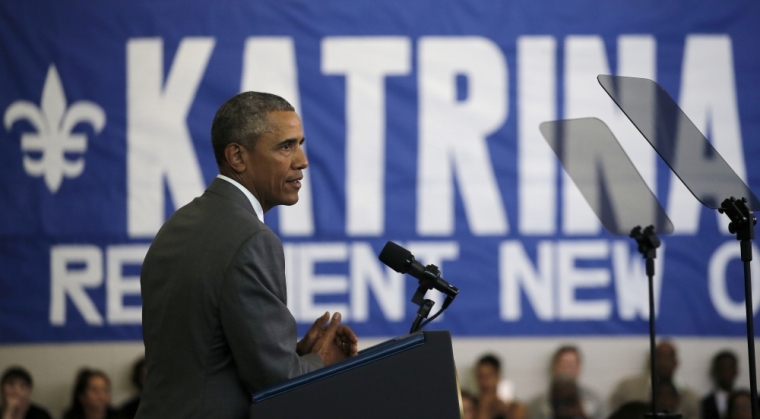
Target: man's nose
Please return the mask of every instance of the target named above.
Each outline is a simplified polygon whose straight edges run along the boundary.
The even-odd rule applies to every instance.
[[[308,160],[305,153],[303,146],[298,146],[295,157],[293,161],[293,165],[294,169],[302,170],[308,167]]]

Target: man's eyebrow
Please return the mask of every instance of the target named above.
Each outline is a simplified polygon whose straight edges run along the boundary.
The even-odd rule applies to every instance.
[[[277,146],[292,145],[298,142],[299,144],[303,144],[305,141],[305,137],[304,137],[300,139],[300,140],[296,138],[292,138],[286,139],[277,144]]]
[[[293,138],[288,138],[290,139],[286,139],[278,143],[277,146],[290,145],[295,144],[297,141],[297,139]]]

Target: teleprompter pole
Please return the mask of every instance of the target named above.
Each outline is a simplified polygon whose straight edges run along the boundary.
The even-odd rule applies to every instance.
[[[747,198],[736,199],[732,197],[723,201],[718,211],[727,215],[731,221],[728,227],[730,233],[735,234],[740,242],[741,254],[741,260],[743,261],[746,317],[748,349],[752,418],[758,419],[758,399],[756,379],[756,368],[754,338],[754,315],[752,299],[751,274],[752,247],[751,242],[754,238],[754,227],[757,221],[756,217],[747,204]]]
[[[655,227],[651,225],[643,229],[639,226],[632,229],[630,236],[635,240],[638,245],[638,251],[642,254],[645,259],[646,272],[648,279],[649,303],[649,323],[650,357],[651,399],[651,413],[647,417],[658,419],[675,419],[682,418],[680,414],[665,412],[657,413],[657,385],[656,366],[655,327],[655,315],[654,292],[653,279],[655,272],[655,266],[654,261],[656,257],[656,249],[660,246],[661,242],[655,232]]]

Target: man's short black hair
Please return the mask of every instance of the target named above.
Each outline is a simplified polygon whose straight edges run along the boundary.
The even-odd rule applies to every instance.
[[[716,371],[715,370],[719,362],[720,361],[725,358],[733,361],[734,365],[738,365],[738,359],[735,353],[729,350],[722,350],[715,355],[712,360],[712,371]]]
[[[22,367],[18,366],[12,366],[4,372],[0,381],[0,385],[4,385],[12,380],[16,379],[20,379],[25,382],[28,387],[32,387],[33,383],[32,378],[28,371]]]
[[[478,366],[486,364],[487,365],[491,365],[497,372],[501,372],[501,363],[498,357],[492,354],[486,354],[479,359],[477,363]]]
[[[211,136],[212,144],[217,165],[221,167],[225,160],[224,151],[229,144],[236,143],[243,145],[246,149],[251,150],[255,144],[256,139],[263,133],[271,129],[268,113],[278,111],[294,111],[293,106],[281,97],[273,94],[257,92],[243,92],[232,97],[219,108],[212,123]]]
[[[552,366],[556,365],[561,356],[566,353],[574,353],[578,359],[579,363],[581,362],[581,355],[579,350],[577,346],[571,345],[563,345],[557,349],[553,355],[552,360]]]

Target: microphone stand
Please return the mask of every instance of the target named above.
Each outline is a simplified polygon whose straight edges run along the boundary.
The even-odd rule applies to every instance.
[[[638,226],[632,229],[630,236],[635,240],[638,245],[638,251],[642,254],[646,261],[646,272],[648,279],[649,301],[649,329],[650,351],[650,368],[652,412],[645,417],[656,419],[679,419],[683,416],[677,413],[657,412],[657,394],[656,361],[655,334],[655,310],[653,286],[653,279],[655,272],[655,267],[654,260],[656,257],[656,249],[662,244],[655,232],[654,226],[650,225],[643,230]]]
[[[743,261],[745,294],[746,320],[748,348],[752,418],[758,418],[758,398],[756,380],[756,368],[754,338],[754,327],[753,322],[754,314],[752,301],[751,274],[750,263],[752,259],[752,247],[751,242],[754,238],[754,227],[757,221],[756,217],[747,204],[747,199],[743,197],[740,201],[732,197],[723,201],[718,211],[727,215],[731,221],[728,227],[730,233],[735,234],[740,242],[741,254],[741,260]]]
[[[412,300],[414,303],[419,304],[420,308],[418,309],[416,318],[413,323],[410,330],[410,334],[415,332],[419,330],[421,322],[428,316],[434,304],[433,300],[427,299],[420,301],[426,290],[424,286],[420,286],[414,296]],[[422,291],[420,294],[420,289]],[[419,295],[419,298],[416,297]]]
[[[435,281],[440,275],[440,271],[437,266],[430,264],[425,267],[423,276],[419,280],[419,285],[411,301],[415,304],[420,306],[417,312],[417,315],[410,329],[410,334],[419,330],[441,314],[449,305],[453,301],[453,297],[448,295],[442,307],[433,317],[423,323],[428,316],[434,304],[432,300],[424,298],[425,293],[434,287]]]

